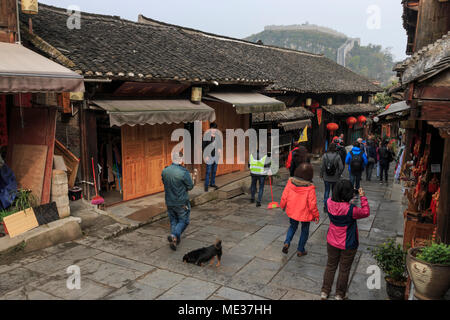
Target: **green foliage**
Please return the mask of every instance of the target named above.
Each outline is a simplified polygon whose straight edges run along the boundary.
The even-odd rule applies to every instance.
[[[318,31],[312,30],[267,30],[250,36],[244,39],[253,42],[260,40],[265,44],[297,50],[321,54],[334,61],[337,61],[337,54],[338,48],[346,42],[347,38]],[[383,49],[382,46],[370,44],[367,46],[361,46],[356,43],[353,48],[347,55],[346,60],[346,67],[355,72],[371,80],[375,80],[380,81],[383,86],[388,85],[391,78],[395,75],[392,69],[394,65],[393,57],[389,48]]]
[[[9,208],[1,210],[0,213],[0,222],[3,221],[3,218],[10,215],[24,210],[37,205],[37,201],[36,197],[32,194],[30,189],[29,190],[20,189],[16,191],[16,197],[13,203]]]
[[[377,93],[374,99],[375,104],[377,105],[381,105],[384,107],[388,106],[387,105],[392,103],[393,101],[392,97],[391,97],[387,94],[384,92],[380,92],[378,93]]]
[[[401,245],[395,243],[395,239],[389,239],[389,240],[373,249],[370,250],[372,255],[377,262],[377,264],[380,268],[386,275],[388,277],[395,281],[406,281],[406,251],[404,251]]]
[[[431,264],[437,264],[450,265],[450,245],[433,243],[429,246],[422,249],[420,251],[416,256],[417,259],[424,261]]]

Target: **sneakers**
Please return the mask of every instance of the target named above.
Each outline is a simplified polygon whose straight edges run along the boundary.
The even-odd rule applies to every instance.
[[[285,254],[289,253],[288,252],[289,244],[284,244],[283,249],[282,247],[282,252]]]
[[[206,185],[204,188],[205,193],[206,192],[208,192],[208,187]]]
[[[326,292],[321,292],[321,296],[320,294],[321,300],[327,300],[328,298],[328,294],[324,293]]]
[[[260,207],[261,206],[261,202],[257,202],[256,205],[256,207]]]
[[[251,199],[250,201],[251,203],[255,203],[255,199]]]
[[[210,187],[212,187],[216,189],[216,190],[220,188],[214,184],[215,185],[210,185]]]
[[[172,250],[176,251],[176,247],[177,241],[175,236],[171,235],[169,235],[167,239],[168,239],[170,247]]]
[[[335,300],[344,300],[347,298],[340,296],[342,295],[336,295],[335,298]]]

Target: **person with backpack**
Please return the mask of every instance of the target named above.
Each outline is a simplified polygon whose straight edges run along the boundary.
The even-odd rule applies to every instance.
[[[331,143],[329,147],[327,152],[324,154],[320,171],[320,176],[324,181],[325,186],[324,197],[324,212],[327,213],[327,201],[330,194],[330,190],[334,190],[333,189],[336,183],[339,180],[344,169],[344,165],[337,151],[337,147],[335,143]]]
[[[381,147],[379,148],[380,176],[380,184],[383,184],[383,174],[384,172],[385,180],[386,184],[388,184],[388,176],[389,166],[390,162],[392,162],[394,158],[393,152],[387,147],[387,141],[383,141]]]
[[[360,184],[362,173],[364,169],[368,162],[367,156],[361,151],[359,142],[355,142],[351,151],[347,155],[345,162],[348,166],[350,180],[355,189],[360,189]]]
[[[343,165],[345,168],[345,161],[347,156],[347,152],[343,144],[343,141],[339,139],[336,142],[336,150],[340,157]]]

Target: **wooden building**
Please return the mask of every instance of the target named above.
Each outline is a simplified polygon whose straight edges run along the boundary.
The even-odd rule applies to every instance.
[[[38,203],[45,204],[51,200],[51,191],[56,119],[57,109],[62,106],[62,92],[84,92],[84,86],[82,77],[74,72],[24,47],[20,42],[19,29],[17,23],[17,9],[15,0],[2,0],[0,4],[0,154],[14,173],[19,189],[30,189]]]
[[[434,210],[427,210],[433,199],[437,199],[438,203],[434,223],[436,223],[437,235],[443,243],[450,243],[450,209],[449,204],[450,186],[450,80],[450,1],[421,0],[419,1],[403,1],[404,9],[404,26],[408,35],[407,53],[413,55],[396,68],[405,92],[405,99],[410,108],[410,115],[407,121],[401,123],[407,130],[407,142],[404,162],[413,161],[413,177],[409,182],[417,192],[409,199],[410,211],[418,210],[422,215]],[[403,177],[412,177],[408,166],[404,166]],[[440,192],[433,189],[436,185],[440,186]],[[432,189],[434,194],[426,193]]]

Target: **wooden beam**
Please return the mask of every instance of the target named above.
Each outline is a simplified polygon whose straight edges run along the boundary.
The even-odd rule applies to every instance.
[[[431,87],[433,86],[419,87],[417,86],[414,93],[414,98],[421,99],[429,99],[434,100],[432,99],[440,100],[440,99],[444,100],[448,100],[450,96],[450,88],[449,86],[445,86]]]
[[[421,113],[419,118],[420,120],[437,121],[450,121],[450,101],[422,101],[421,109],[420,107]]]
[[[437,233],[440,239],[443,243],[450,244],[450,203],[449,199],[450,191],[450,138],[446,137],[444,145],[444,154],[443,158],[440,185],[440,197],[439,206],[437,210]]]

